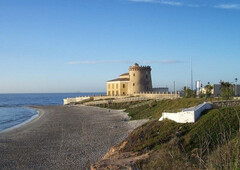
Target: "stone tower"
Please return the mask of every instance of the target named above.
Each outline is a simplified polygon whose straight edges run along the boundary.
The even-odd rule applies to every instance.
[[[151,67],[149,66],[139,66],[136,62],[134,65],[129,67],[129,79],[128,90],[128,94],[132,94],[142,92],[151,91],[152,89],[151,71]]]

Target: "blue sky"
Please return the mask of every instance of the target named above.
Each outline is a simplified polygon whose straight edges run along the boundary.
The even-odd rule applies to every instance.
[[[204,84],[208,82],[217,83],[221,80],[233,82],[236,77],[240,80],[240,1],[236,0],[161,0],[34,0],[0,0],[0,93],[63,92],[102,92],[106,90],[106,81],[115,78],[119,75],[128,71],[128,67],[137,61],[141,65],[151,65],[153,85],[156,87],[167,86],[171,89],[175,80],[178,89],[182,88],[186,82],[190,83],[190,61],[192,57],[193,67],[193,80],[202,80]]]

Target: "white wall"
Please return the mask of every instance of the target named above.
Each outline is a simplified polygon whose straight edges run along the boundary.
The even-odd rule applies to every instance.
[[[86,100],[89,100],[91,98],[89,97],[77,97],[75,98],[71,98],[63,99],[64,106],[65,105],[72,103],[79,102]]]
[[[158,120],[161,121],[165,119],[169,119],[179,123],[193,123],[194,121],[194,111],[189,111],[187,112],[170,113],[165,113],[167,112],[162,113],[162,117]]]
[[[172,113],[163,112],[162,115],[162,117],[158,120],[161,121],[165,119],[169,119],[174,121],[178,123],[193,123],[197,121],[201,115],[202,112],[207,109],[211,109],[212,107],[212,105],[208,103],[205,103],[201,104],[191,108],[183,109],[182,112]]]
[[[194,111],[194,122],[195,122],[199,119],[201,115],[204,110],[212,109],[212,105],[208,103],[205,103],[203,104],[198,108]]]

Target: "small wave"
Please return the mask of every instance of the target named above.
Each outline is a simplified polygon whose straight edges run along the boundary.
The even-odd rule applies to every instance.
[[[18,107],[33,106],[39,106],[52,105],[56,105],[59,103],[50,103],[46,104],[36,103],[22,103],[20,104],[0,104],[0,107],[9,107],[10,108],[14,107]]]
[[[19,122],[21,120],[25,121],[26,120],[30,118],[35,115],[37,114],[34,114],[30,115],[24,116],[12,118],[5,121],[0,121],[1,125],[4,124],[6,124],[12,122]]]
[[[0,121],[1,125],[6,124],[10,122],[14,122],[16,120],[14,119],[10,119],[5,121]]]
[[[11,107],[11,105],[3,104],[4,105],[0,105],[0,107]]]
[[[7,126],[6,126],[2,128],[0,126],[0,133],[1,133],[5,131],[20,127],[21,126],[31,121],[40,115],[38,114],[34,114],[36,115],[33,115],[29,118],[21,122],[16,123],[15,125]]]
[[[4,104],[0,105],[0,107],[6,107],[10,108],[15,107],[22,107],[24,105],[18,104],[13,104],[15,105],[11,104],[12,105],[7,104]]]

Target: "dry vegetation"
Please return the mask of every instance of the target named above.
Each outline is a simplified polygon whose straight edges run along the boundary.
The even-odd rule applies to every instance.
[[[128,147],[124,148],[127,150],[133,150],[137,149],[138,152],[144,152],[149,151],[154,150],[148,159],[139,161],[136,165],[141,169],[185,169],[240,169],[240,157],[239,153],[240,149],[239,122],[240,108],[217,109],[212,110],[205,114],[196,124],[187,124],[183,125],[175,123],[171,121],[156,122],[152,122],[152,124],[157,124],[150,129],[142,127],[138,129],[126,140],[129,142]],[[139,142],[139,138],[135,144],[133,138],[138,139],[141,135],[136,134],[144,134],[144,130],[148,130],[147,135]],[[140,143],[142,144],[140,148]]]
[[[133,163],[136,168],[143,169],[240,169],[240,163],[240,107],[233,107],[213,109],[205,112],[203,116],[195,124],[179,124],[169,120],[165,120],[159,123],[158,119],[164,110],[176,109],[193,106],[202,102],[203,102],[203,99],[179,99],[175,100],[165,100],[131,109],[126,106],[126,110],[133,119],[150,118],[149,122],[133,131],[124,142],[126,143],[123,148],[120,149],[119,153],[135,153],[135,155],[143,155],[149,152],[149,157]]]

